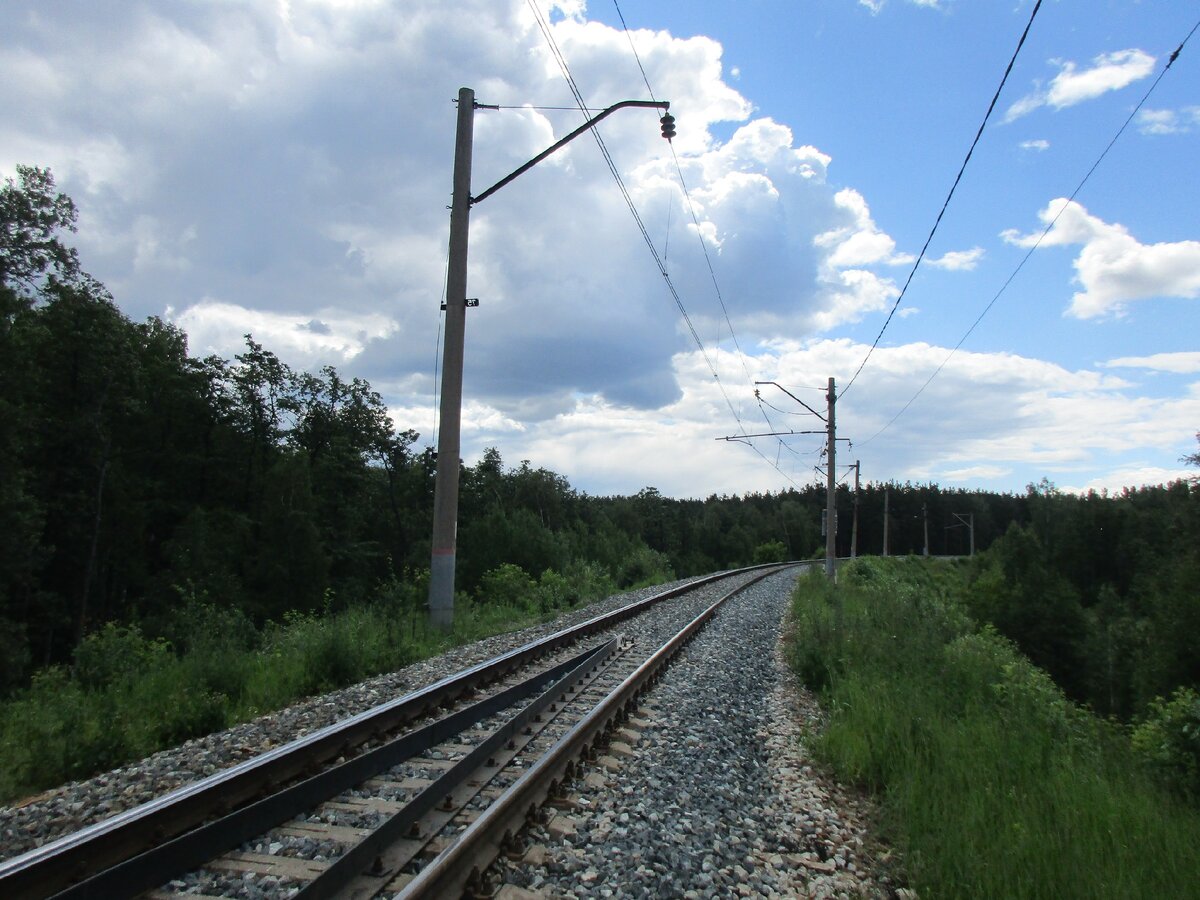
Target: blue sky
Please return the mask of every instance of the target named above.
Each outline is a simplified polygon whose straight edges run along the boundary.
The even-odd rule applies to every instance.
[[[930,229],[1031,13],[1033,0],[812,0],[808,2],[621,2],[627,35],[612,1],[539,3],[589,106],[647,96],[629,41],[633,41],[657,98],[671,100],[679,134],[670,151],[649,111],[617,112],[601,131],[702,345],[697,347],[593,142],[582,138],[473,210],[468,295],[482,300],[468,319],[463,456],[473,462],[487,446],[560,472],[589,493],[629,493],[651,484],[676,497],[779,489],[813,481],[819,437],[717,441],[739,433],[820,427],[781,392],[762,395],[781,412],[755,403],[753,380],[775,380],[816,406],[828,376],[845,386],[874,341]],[[22,163],[50,166],[81,209],[80,256],[131,317],[165,316],[188,330],[192,352],[235,354],[246,331],[298,368],[329,364],[369,379],[388,401],[397,423],[431,441],[456,92],[463,85],[506,109],[476,113],[474,184],[476,193],[579,123],[571,96],[526,0],[267,0],[97,3],[9,2],[0,47],[0,173]],[[1200,36],[1190,42],[1071,206],[1067,199],[1196,23],[1195,5],[1124,0],[1045,0],[964,177],[897,314],[837,412],[866,478],[1018,491],[1045,476],[1065,489],[1110,488],[1179,478],[1200,426],[1200,281]],[[971,336],[917,401],[885,429],[1012,274],[1048,221],[1060,219]]]

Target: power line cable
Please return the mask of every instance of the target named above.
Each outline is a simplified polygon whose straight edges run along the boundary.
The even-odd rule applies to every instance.
[[[693,339],[701,353],[735,419],[741,425],[741,418],[735,410],[716,369],[677,290],[671,280],[664,263],[653,242],[612,157],[605,144],[598,128],[591,128],[591,132],[624,198],[637,227]],[[527,0],[533,11],[538,24],[581,110],[587,109],[582,95],[559,48],[550,28],[535,0]]]
[[[597,128],[591,128],[591,133],[622,194],[655,264],[689,331],[739,428],[745,433],[745,425],[734,406],[677,290],[673,283],[624,182]],[[581,111],[586,112],[587,108],[577,84],[545,18],[534,0],[527,0],[537,23]],[[756,453],[792,484],[799,487],[797,483],[777,466],[756,447],[751,444]]]
[[[613,3],[626,36],[644,82],[650,95],[652,100],[657,100],[642,62],[634,44],[633,40],[619,5],[618,0],[613,0]]]
[[[933,226],[896,300],[883,325],[867,353],[852,377],[838,395],[838,400],[850,389],[870,358],[895,314],[935,234],[986,126],[1028,34],[1041,6],[1042,0],[1037,0],[1033,10],[980,125]]]
[[[1081,191],[1147,101],[1180,54],[1188,41],[1200,27],[1199,19],[1169,58],[1157,77],[1088,170],[1059,210],[1045,227],[992,298],[944,359],[910,399],[905,404],[882,428],[861,444],[869,443],[889,428],[903,413],[907,411],[949,362],[995,304],[1006,291],[1019,273]]]
[[[732,324],[712,262],[678,156],[671,142],[671,152],[678,177],[706,263],[720,309],[748,381],[753,382],[754,378],[750,372],[743,352]],[[618,0],[613,0],[613,4],[644,82],[652,99],[657,99],[620,7]],[[759,402],[759,409],[771,430],[776,428]],[[719,329],[718,331],[717,349],[719,353]]]

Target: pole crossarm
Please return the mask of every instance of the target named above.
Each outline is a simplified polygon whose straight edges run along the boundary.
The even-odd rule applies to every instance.
[[[825,429],[818,430],[792,431],[758,433],[718,437],[714,440],[719,440],[740,442],[744,442],[746,438],[769,437],[812,434],[826,434]]]
[[[773,381],[756,381],[755,385],[774,385],[802,406],[811,413],[815,415],[823,421],[827,421],[826,417],[801,400],[781,385]]]
[[[653,101],[625,100],[606,108],[573,131],[478,195],[471,198],[471,204],[477,204],[497,191],[574,139],[597,124],[603,119],[617,110],[628,107],[655,108],[667,111],[670,106],[670,101]]]

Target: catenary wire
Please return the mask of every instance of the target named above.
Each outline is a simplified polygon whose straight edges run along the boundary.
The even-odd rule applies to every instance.
[[[986,126],[1026,39],[1041,6],[1041,0],[1037,0],[1027,23],[980,125],[933,226],[898,295],[881,329],[854,374],[838,394],[838,400],[849,390],[869,360],[900,305],[911,282],[935,234]]]
[[[624,182],[597,128],[592,128],[591,132],[622,194],[647,247],[690,333],[714,379],[726,404],[742,432],[746,434],[746,428],[720,378],[719,374],[692,321],[640,216]],[[587,106],[548,24],[534,0],[527,0],[537,23],[581,111],[586,111]],[[753,450],[769,465],[794,486],[799,487],[795,480],[771,461],[758,447],[750,444]]]
[[[690,316],[655,246],[620,174],[597,128],[592,128],[591,132],[615,180],[656,265],[687,327],[739,428],[745,433],[745,426],[721,380],[718,372],[694,325]],[[538,25],[580,109],[586,111],[586,105],[564,57],[553,36],[552,31],[534,0],[527,0]],[[770,461],[758,448],[751,445],[755,452],[793,484],[794,480]]]
[[[1188,41],[1200,27],[1199,19],[1187,35],[1170,56],[1164,67],[1091,166],[1058,211],[1041,232],[995,294],[943,360],[914,394],[888,422],[862,444],[868,443],[881,435],[918,399],[929,385],[945,367],[1008,288],[1072,203],[1145,104],[1180,54]]]
[[[695,209],[673,142],[670,147],[677,174],[695,229],[725,323],[729,330],[738,357],[748,381],[753,382],[753,377],[746,362],[746,355],[742,350],[728,312]],[[618,0],[612,1],[643,80],[652,99],[657,99],[620,7]],[[761,398],[755,397],[759,400],[758,408],[768,426],[772,431],[777,429],[762,405]],[[719,322],[718,324],[718,350],[719,346]],[[785,444],[781,437],[778,443]]]

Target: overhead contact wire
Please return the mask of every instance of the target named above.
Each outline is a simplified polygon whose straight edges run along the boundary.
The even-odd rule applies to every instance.
[[[889,428],[921,396],[924,391],[949,362],[1008,288],[1083,188],[1148,100],[1169,69],[1179,56],[1188,41],[1200,27],[1200,19],[1169,57],[1164,67],[1069,196],[1064,204],[1042,231],[992,298],[944,359],[903,407],[881,428],[862,444],[869,443]]]
[[[678,157],[671,143],[671,153],[683,192],[708,269],[722,314],[748,381],[753,383],[754,379],[746,363],[746,355],[742,350],[728,312],[703,235]],[[613,0],[613,4],[646,87],[652,99],[656,100],[656,96],[620,7],[618,0]],[[772,430],[777,430],[760,402],[759,410],[768,426]],[[745,428],[739,416],[735,416],[744,434]],[[780,445],[784,444],[783,440],[779,439]],[[717,350],[719,353],[719,336]]]
[[[849,390],[868,362],[899,307],[916,272],[928,249],[985,128],[1028,35],[1040,8],[1042,0],[1037,0],[1033,10],[979,127],[927,238],[907,277],[905,282],[882,327],[864,358],[849,381],[838,394],[838,400]]]

